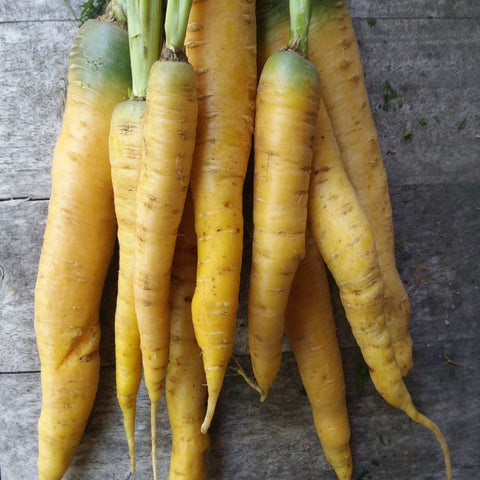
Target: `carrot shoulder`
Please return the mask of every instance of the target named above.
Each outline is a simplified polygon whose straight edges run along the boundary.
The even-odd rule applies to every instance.
[[[214,0],[193,2],[186,39],[186,50],[189,60],[195,68],[198,84],[199,115],[191,183],[195,214],[195,224],[198,246],[198,263],[196,287],[192,303],[192,313],[197,341],[201,348],[208,388],[208,406],[202,430],[207,431],[213,416],[227,367],[232,354],[238,304],[243,245],[243,188],[251,146],[256,84],[256,30],[254,1],[246,0],[229,0],[222,2],[222,7]]]
[[[56,144],[53,159],[51,196],[35,292],[35,329],[41,365],[42,405],[38,428],[39,442],[38,470],[40,480],[59,480],[67,469],[73,454],[80,441],[95,398],[99,375],[99,307],[103,285],[114,246],[116,229],[108,153],[108,136],[111,114],[116,104],[125,99],[130,82],[127,32],[113,23],[91,19],[80,28],[75,38],[71,53],[66,106],[61,131]]]

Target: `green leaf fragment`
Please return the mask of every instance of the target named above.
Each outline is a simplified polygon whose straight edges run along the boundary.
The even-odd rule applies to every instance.
[[[410,140],[412,138],[413,134],[411,130],[406,127],[404,127],[402,131],[402,136],[404,140]]]
[[[103,11],[103,9],[106,3],[106,0],[88,0],[80,5],[81,9],[80,15],[78,19],[83,25],[89,19],[98,17]]]
[[[465,116],[458,124],[458,128],[459,130],[463,129],[466,125],[467,119]]]
[[[392,105],[392,100],[396,100],[397,98],[396,106],[401,107],[403,104],[403,100],[398,98],[398,92],[396,91],[388,80],[387,80],[383,83],[384,93],[384,102],[383,106],[384,110],[388,111]]]

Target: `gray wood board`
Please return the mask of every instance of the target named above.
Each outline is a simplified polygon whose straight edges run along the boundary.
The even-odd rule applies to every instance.
[[[399,271],[408,291],[412,308],[412,315],[410,329],[418,348],[423,348],[433,341],[441,341],[446,349],[450,339],[468,338],[474,329],[479,333],[480,306],[478,302],[480,269],[480,250],[473,240],[480,238],[480,185],[462,184],[432,185],[408,185],[391,191],[396,231],[396,248]],[[8,372],[39,370],[33,327],[33,294],[44,223],[33,220],[46,217],[48,201],[0,201],[0,243],[3,247],[0,253],[1,276],[0,285],[0,371]],[[115,301],[116,259],[114,255],[102,302],[102,357],[104,365],[113,365],[113,313]],[[235,346],[235,355],[248,354],[247,323],[248,275],[250,268],[250,240],[246,234],[242,283]],[[334,296],[336,317],[342,320],[340,341],[343,348],[353,347],[354,342],[344,319],[343,311],[337,296]]]
[[[477,0],[404,0],[400,2],[363,0],[350,0],[349,3],[352,16],[358,18],[412,18],[478,18],[480,14]],[[23,0],[17,1],[5,1],[0,3],[0,22],[12,22],[46,20],[73,20],[74,16],[68,6],[68,0],[37,0],[30,2]],[[69,0],[74,13],[78,18],[84,0]]]
[[[477,1],[381,1],[351,0],[351,9],[360,45],[367,86],[390,183],[395,227],[398,266],[411,300],[415,366],[406,381],[416,404],[440,426],[451,447],[455,480],[473,479],[480,469],[478,430],[480,423],[479,323],[480,207],[480,83],[480,7]],[[36,425],[40,407],[39,366],[33,330],[33,293],[50,188],[50,160],[63,115],[69,49],[78,24],[62,0],[51,2],[39,0],[32,2],[0,2],[0,82],[3,88],[0,104],[0,311],[0,475],[3,480],[36,479]],[[309,409],[287,341],[282,366],[268,400],[261,406],[255,393],[237,377],[228,375],[211,432],[211,446],[207,459],[210,480],[335,478],[318,445]],[[333,297],[345,370],[355,466],[354,478],[401,480],[444,479],[442,456],[432,435],[389,406],[367,384],[362,394],[357,393],[355,368],[358,360],[358,352],[334,289]],[[66,479],[123,479],[128,477],[128,459],[120,413],[115,399],[113,337],[116,265],[114,257],[102,302],[102,379],[91,420]],[[137,437],[138,471],[131,479],[151,479],[147,397],[143,385],[139,399]],[[249,372],[246,310],[249,244],[247,239],[235,353]],[[167,478],[170,432],[162,399],[158,458],[160,478]],[[384,81],[389,81],[401,99],[385,109]],[[446,365],[445,355],[463,366]],[[72,2],[76,13],[81,2]]]
[[[480,18],[449,19],[383,19],[371,28],[365,19],[355,19],[355,25],[359,38],[369,97],[378,127],[381,144],[391,184],[446,182],[480,182],[480,167],[476,161],[480,154],[478,105],[480,101],[478,74],[480,62],[480,34]],[[3,62],[0,78],[4,93],[0,99],[0,199],[19,198],[48,198],[50,191],[50,167],[53,148],[60,128],[65,99],[69,49],[77,26],[76,22],[50,21],[46,22],[14,22],[0,23],[0,56]],[[387,80],[400,96],[387,111],[384,107],[384,85]],[[404,138],[404,132],[411,132],[413,137],[407,142]],[[419,124],[419,119],[425,119],[428,123],[423,126]],[[451,144],[456,144],[456,151],[452,152]],[[20,98],[24,108],[18,108]],[[450,160],[453,152],[456,161]]]
[[[285,480],[292,478],[311,480],[317,478],[334,479],[335,475],[325,460],[316,436],[307,399],[303,392],[292,353],[285,353],[279,374],[266,401],[261,404],[256,393],[240,378],[232,374],[227,376],[210,433],[210,448],[206,456],[210,480],[234,479]],[[349,352],[344,361],[348,394],[347,398],[352,432],[352,449],[355,465],[354,480],[367,470],[370,475],[362,478],[398,480],[411,479],[444,479],[442,453],[431,434],[385,403],[368,383],[360,394],[357,390],[355,369],[357,357]],[[477,366],[469,361],[461,367],[445,365],[442,349],[433,346],[417,355],[417,365],[408,378],[407,384],[418,407],[438,424],[450,442],[456,480],[470,478],[479,468],[476,443],[479,409],[473,409],[470,400],[480,395]],[[88,426],[65,480],[128,479],[128,455],[119,409],[116,402],[113,367],[104,367],[102,371],[98,396]],[[16,374],[2,375],[3,393],[7,392],[9,416],[0,415],[0,429],[10,433],[0,438],[2,480],[34,478],[36,458],[35,430],[39,412],[39,373],[25,373],[20,382]],[[147,394],[142,384],[137,409],[137,473],[130,478],[144,480],[151,478],[149,434],[149,408]],[[159,408],[158,462],[159,478],[167,478],[171,436],[163,396]],[[476,339],[457,342],[455,348],[468,354],[470,359],[477,358],[480,353]],[[249,357],[239,357],[239,361],[248,369]]]

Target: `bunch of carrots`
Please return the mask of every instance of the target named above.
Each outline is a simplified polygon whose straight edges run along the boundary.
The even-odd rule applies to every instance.
[[[342,363],[330,298],[327,269],[335,280],[346,315],[380,396],[432,431],[443,449],[447,479],[453,478],[447,444],[435,424],[416,410],[402,379],[413,365],[409,330],[409,302],[395,265],[392,216],[387,180],[365,87],[359,52],[346,1],[330,0],[225,0],[220,8],[214,0],[140,0],[112,1],[103,16],[81,25],[71,51],[67,97],[63,123],[53,156],[51,196],[35,294],[35,328],[41,364],[42,406],[38,429],[39,445],[38,468],[40,480],[60,480],[68,468],[93,406],[99,378],[99,306],[105,278],[116,240],[119,246],[118,294],[115,313],[116,383],[129,452],[131,473],[135,470],[135,415],[138,390],[143,374],[150,401],[153,476],[156,480],[156,418],[158,402],[164,389],[173,436],[169,479],[186,478],[193,480],[206,478],[204,455],[208,447],[208,432],[232,353],[238,303],[246,215],[253,215],[252,252],[248,306],[249,341],[254,380],[247,379],[265,399],[280,367],[282,337],[288,335],[311,406],[316,429],[324,452],[339,479],[351,479],[353,465]],[[242,195],[251,151],[254,164],[253,212],[245,211]]]

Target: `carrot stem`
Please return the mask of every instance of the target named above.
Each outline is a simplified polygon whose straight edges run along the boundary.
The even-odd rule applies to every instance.
[[[185,48],[185,43],[186,31],[192,3],[192,0],[169,0],[167,4],[165,24],[165,32],[166,38],[165,42],[167,47],[174,52],[184,52]]]
[[[132,77],[132,90],[131,95],[135,98],[145,98],[149,73],[152,65],[159,57],[162,19],[162,0],[127,0],[127,9],[129,41],[131,61]]]
[[[311,0],[290,0],[289,3],[290,27],[290,36],[287,47],[293,50],[305,57],[307,57],[308,47],[308,34],[312,10]]]

